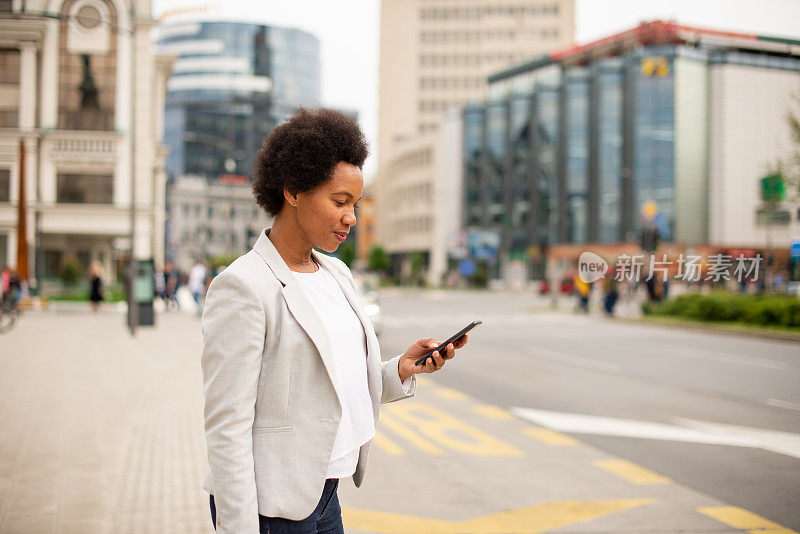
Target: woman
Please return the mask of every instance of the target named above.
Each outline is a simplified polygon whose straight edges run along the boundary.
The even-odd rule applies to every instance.
[[[368,153],[363,134],[354,119],[332,109],[303,110],[271,132],[255,159],[253,191],[257,203],[275,218],[272,227],[263,231],[251,251],[239,258],[214,279],[207,294],[202,322],[205,339],[202,360],[205,399],[205,424],[210,468],[203,488],[209,491],[212,519],[218,532],[254,533],[261,532],[344,533],[336,491],[339,479],[352,475],[356,487],[363,481],[370,443],[375,433],[379,404],[413,396],[416,384],[413,374],[435,372],[467,342],[467,336],[428,359],[424,366],[415,366],[415,361],[437,344],[433,338],[420,339],[403,354],[381,364],[379,344],[359,299],[350,270],[338,259],[315,252],[314,248],[334,253],[356,223],[355,209],[363,191],[362,165]]]
[[[94,261],[90,266],[89,274],[90,282],[90,299],[92,311],[96,313],[104,300],[103,292],[104,293],[102,278],[103,271],[101,263],[98,261]]]

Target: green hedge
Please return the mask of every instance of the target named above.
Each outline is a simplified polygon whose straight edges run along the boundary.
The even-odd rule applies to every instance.
[[[707,294],[690,294],[678,296],[658,304],[644,303],[643,310],[646,315],[669,316],[701,321],[722,322],[733,322],[769,326],[800,327],[800,299],[792,295],[746,295],[720,291]]]
[[[45,296],[48,300],[59,301],[84,301],[88,302],[90,294],[89,290],[79,289],[80,290],[68,291],[64,291],[58,294]],[[107,302],[118,302],[126,300],[126,295],[124,289],[121,285],[113,285],[105,289],[104,294],[104,300]]]

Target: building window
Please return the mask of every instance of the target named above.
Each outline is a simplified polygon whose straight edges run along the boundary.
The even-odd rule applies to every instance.
[[[58,277],[63,257],[63,252],[58,250],[49,250],[45,249],[43,252],[43,269],[42,269],[44,276]]]
[[[649,201],[655,202],[658,207],[656,222],[659,226],[660,236],[663,241],[673,241],[675,204],[674,141],[674,78],[671,58],[659,55],[641,57],[641,65],[634,66],[634,86],[633,141],[634,159],[633,180],[634,208],[637,212]],[[642,221],[636,218],[634,230],[640,232],[642,225]]]
[[[582,79],[568,81],[566,88],[566,157],[565,180],[567,199],[566,213],[567,223],[567,238],[569,243],[585,243],[588,239],[589,222],[588,213],[589,209],[588,188],[589,134],[589,82]]]
[[[10,202],[10,169],[0,169],[0,202]]]
[[[77,174],[58,173],[57,178],[57,203],[79,203],[102,204],[111,204],[113,201],[113,175]]]
[[[20,55],[19,50],[9,49],[0,49],[0,91],[4,96],[0,101],[0,127],[11,128],[18,128],[19,102],[20,66]]]

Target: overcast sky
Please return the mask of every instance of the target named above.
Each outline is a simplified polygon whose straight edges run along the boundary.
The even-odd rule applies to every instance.
[[[322,67],[322,105],[359,110],[361,124],[372,145],[372,155],[366,164],[365,173],[369,182],[376,164],[378,62],[379,0],[238,0],[211,2],[180,0],[153,0],[153,12],[157,18],[166,10],[190,6],[209,6],[214,12],[255,22],[303,29],[316,35],[320,42]],[[750,33],[800,38],[800,0],[576,0],[576,42],[583,43],[636,26],[642,20],[673,20],[682,24]]]

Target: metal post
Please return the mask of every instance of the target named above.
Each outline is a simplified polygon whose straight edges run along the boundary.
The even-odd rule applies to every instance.
[[[135,244],[136,234],[135,159],[135,140],[136,130],[135,126],[136,98],[135,86],[136,82],[136,27],[135,10],[132,5],[130,9],[130,87],[131,99],[129,132],[130,174],[130,247],[128,271],[128,323],[131,335],[135,335],[138,319],[138,309],[134,293],[136,273]]]
[[[771,225],[775,210],[775,203],[771,201],[767,201],[766,206],[766,236],[767,240],[766,263],[764,270],[764,275],[765,293],[769,293],[771,284],[770,273],[770,269],[772,261],[772,254],[771,250],[772,246],[771,241]]]
[[[19,181],[18,204],[17,243],[17,272],[21,280],[28,281],[28,257],[26,195],[26,164],[25,143],[24,139],[20,139],[19,148]]]

